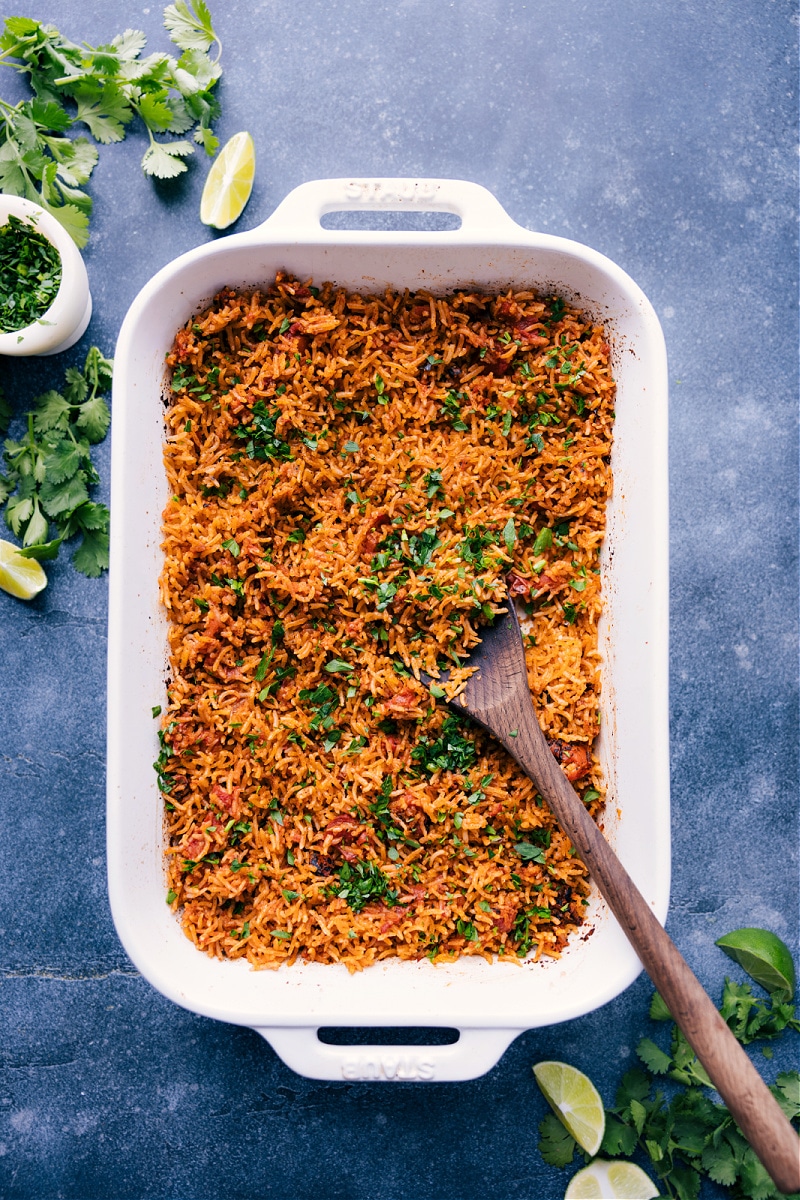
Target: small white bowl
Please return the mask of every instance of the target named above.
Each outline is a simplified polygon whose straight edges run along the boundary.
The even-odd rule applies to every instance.
[[[61,282],[54,301],[40,319],[20,329],[0,334],[0,355],[18,356],[51,355],[68,349],[83,335],[91,316],[92,304],[86,268],[81,255],[71,236],[58,220],[40,206],[22,197],[0,194],[0,226],[7,224],[8,216],[12,215],[33,225],[59,252],[62,268]]]

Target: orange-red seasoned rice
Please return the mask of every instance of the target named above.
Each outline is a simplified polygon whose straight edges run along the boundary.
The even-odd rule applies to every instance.
[[[450,690],[465,676],[458,666],[510,592],[529,614],[526,651],[536,710],[555,753],[596,819],[602,812],[603,783],[591,748],[599,723],[599,663],[596,628],[601,606],[599,559],[609,492],[614,390],[604,329],[559,299],[526,292],[357,295],[280,275],[260,293],[222,292],[177,334],[171,355],[165,458],[171,497],[164,514],[163,602],[168,612],[171,672],[157,770],[167,814],[169,900],[195,944],[213,956],[244,957],[260,968],[306,959],[358,969],[390,956],[446,962],[462,954],[514,957],[557,955],[583,918],[588,894],[587,872],[525,775],[488,736],[436,703],[418,675],[450,668]]]

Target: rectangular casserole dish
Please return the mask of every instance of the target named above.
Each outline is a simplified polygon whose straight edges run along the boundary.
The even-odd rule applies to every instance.
[[[126,316],[117,343],[113,397],[112,504],[108,690],[108,865],[111,908],[119,936],[133,963],[159,992],[193,1012],[259,1030],[291,1069],[314,1078],[447,1081],[473,1078],[492,1068],[512,1039],[526,1029],[578,1017],[611,1000],[635,979],[642,968],[627,939],[595,892],[585,926],[558,961],[518,964],[467,958],[448,965],[390,960],[351,975],[343,965],[302,964],[256,972],[244,961],[218,961],[192,946],[165,901],[163,805],[152,764],[159,750],[152,706],[164,703],[167,663],[166,618],[159,604],[161,513],[169,495],[162,463],[164,360],[177,330],[223,286],[240,288],[269,283],[277,270],[362,291],[422,287],[440,294],[465,285],[497,292],[510,287],[560,294],[605,325],[617,386],[613,493],[602,560],[605,611],[599,635],[603,666],[601,758],[609,790],[603,829],[660,921],[667,915],[670,871],[667,633],[667,378],[664,340],[656,315],[639,287],[609,259],[573,241],[529,232],[512,221],[488,191],[470,182],[441,180],[345,179],[309,182],[292,191],[262,226],[206,244],[168,264],[141,290]],[[323,214],[347,209],[445,211],[461,217],[460,229],[446,232],[341,232],[321,227]],[[316,1032],[324,1026],[456,1027],[460,1036],[454,1045],[422,1047],[345,1047],[322,1044]]]

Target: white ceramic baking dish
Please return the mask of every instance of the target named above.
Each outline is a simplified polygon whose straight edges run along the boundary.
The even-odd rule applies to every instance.
[[[264,225],[202,246],[167,265],[139,292],[123,323],[116,351],[113,397],[112,518],[108,695],[108,862],[110,901],[119,936],[133,963],[159,992],[196,1013],[259,1030],[291,1069],[317,1079],[452,1080],[475,1078],[494,1065],[512,1039],[528,1028],[565,1021],[593,1010],[619,994],[637,977],[642,967],[614,919],[596,895],[588,913],[589,936],[577,936],[559,960],[519,965],[468,958],[450,965],[389,961],[352,975],[342,966],[305,964],[255,972],[243,961],[213,961],[189,943],[165,901],[162,802],[152,765],[159,747],[152,707],[164,702],[166,667],[165,617],[159,606],[160,514],[168,496],[161,458],[165,357],[176,330],[222,287],[264,284],[282,267],[297,276],[372,291],[390,285],[443,292],[470,284],[495,291],[511,286],[557,292],[606,324],[618,388],[613,487],[604,557],[605,616],[600,634],[604,663],[601,756],[609,786],[605,829],[620,858],[662,922],[667,914],[670,874],[667,691],[667,380],[663,335],[652,307],[638,286],[609,259],[576,242],[528,231],[513,222],[491,194],[474,183],[447,180],[339,179],[306,183],[290,193]],[[446,232],[341,232],[321,227],[323,214],[346,209],[444,211],[461,217],[460,229]],[[428,1046],[340,1046],[321,1043],[317,1030],[332,1026],[441,1026],[460,1030],[455,1044]]]

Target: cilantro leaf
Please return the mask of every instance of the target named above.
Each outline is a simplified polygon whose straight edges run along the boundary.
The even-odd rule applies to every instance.
[[[164,12],[164,24],[170,35],[171,40],[183,50],[196,50],[207,51],[214,43],[219,41],[212,25],[210,12],[203,0],[194,0],[193,6],[194,12],[186,0],[176,0],[176,3],[169,5]]]
[[[61,440],[46,455],[44,461],[44,468],[52,485],[58,485],[75,476],[81,467],[83,455],[79,446],[71,440]]]
[[[665,1074],[672,1065],[672,1058],[664,1052],[650,1039],[644,1037],[638,1044],[636,1050],[638,1056],[654,1074]]]
[[[81,137],[71,139],[44,137],[44,141],[58,165],[56,175],[71,187],[76,188],[87,183],[98,160],[98,152],[87,138]]]
[[[45,479],[40,492],[42,506],[47,514],[52,517],[65,516],[88,499],[88,491],[83,478],[79,475],[74,475],[58,483],[52,477]]]
[[[325,665],[324,670],[329,673],[351,673],[354,669],[352,665],[343,660],[337,659],[333,659]]]
[[[101,396],[96,396],[80,405],[76,423],[77,427],[81,429],[92,444],[102,441],[106,435],[110,424],[110,413],[107,405]]]
[[[423,736],[411,751],[411,759],[417,765],[416,772],[432,774],[437,771],[444,770],[465,774],[473,765],[477,757],[474,741],[462,734],[458,717],[448,717],[444,719],[437,738],[433,741],[427,736]]]
[[[5,519],[9,528],[16,536],[20,536],[22,528],[32,517],[34,510],[34,503],[32,497],[24,497],[10,498],[6,505]]]
[[[190,143],[184,140],[170,143],[160,143],[152,140],[150,146],[143,156],[141,164],[145,173],[161,179],[173,178],[187,170],[187,166],[181,159],[194,153],[194,149]]]
[[[779,1103],[790,1120],[800,1118],[800,1074],[794,1070],[779,1074],[776,1080],[776,1085],[773,1090]]]
[[[189,110],[185,100],[181,97],[169,97],[163,103],[168,110],[170,118],[169,122],[164,128],[166,132],[181,134],[190,131],[195,123],[195,117]]]
[[[34,501],[31,515],[28,521],[23,540],[23,546],[26,547],[41,542],[48,537],[49,529],[49,524],[47,519],[42,512],[38,503]]]
[[[2,50],[13,55],[19,38],[24,39],[37,32],[40,27],[39,22],[25,17],[11,17],[6,19],[4,32],[0,40],[0,46]]]
[[[669,1172],[669,1177],[673,1185],[678,1200],[697,1200],[700,1194],[701,1180],[700,1173],[692,1167],[683,1167],[679,1165],[673,1165]]]
[[[148,128],[153,130],[166,131],[173,122],[173,113],[170,108],[165,102],[168,97],[168,89],[161,89],[157,92],[143,94],[138,104],[138,110],[139,114]]]
[[[526,862],[530,862],[545,863],[545,853],[541,846],[537,846],[527,841],[522,841],[515,844],[514,848],[518,855]]]
[[[616,1096],[616,1105],[619,1110],[624,1110],[631,1100],[644,1100],[648,1095],[650,1088],[650,1080],[645,1071],[638,1067],[633,1067],[625,1073],[618,1088]]]
[[[66,431],[69,423],[70,406],[64,396],[54,390],[50,390],[37,398],[34,402],[35,408],[33,418],[34,429],[38,433],[49,431]]]
[[[703,1086],[711,1086],[711,1082],[704,1068],[697,1058],[683,1033],[674,1025],[671,1040],[672,1068],[669,1072],[670,1078],[690,1086],[696,1084]]]
[[[740,1179],[746,1195],[753,1200],[768,1200],[775,1196],[775,1186],[771,1178],[751,1148],[747,1147],[744,1153],[740,1169]]]
[[[79,248],[83,248],[88,240],[88,226],[89,222],[87,213],[82,211],[74,204],[66,204],[54,205],[43,201],[41,196],[38,201],[51,215],[55,217],[68,233]]]
[[[115,36],[112,40],[112,45],[116,50],[121,61],[134,61],[146,44],[146,36],[141,30],[127,29],[121,34]]]
[[[32,120],[43,129],[64,132],[71,126],[71,120],[68,113],[56,102],[37,98],[32,101],[30,111]]]
[[[539,1151],[546,1162],[555,1167],[565,1167],[571,1163],[577,1146],[576,1142],[563,1125],[553,1113],[547,1113],[538,1126],[540,1135],[538,1146]]]
[[[203,145],[207,155],[212,156],[216,151],[220,144],[219,139],[211,130],[206,127],[200,126],[195,132],[194,137],[197,142]]]
[[[109,510],[105,505],[90,501],[87,501],[76,509],[70,518],[75,527],[85,531],[108,531],[109,525]]]
[[[202,109],[207,104],[211,116],[219,116],[218,103],[211,93],[214,85],[221,76],[222,70],[218,62],[212,60],[199,50],[189,49],[181,56],[173,73],[174,84],[184,97],[193,97],[192,110],[198,120],[203,114]]]
[[[637,1141],[637,1131],[612,1114],[607,1113],[605,1130],[601,1146],[601,1152],[615,1158],[621,1155],[629,1156],[633,1154]]]
[[[107,532],[88,530],[83,533],[82,541],[72,556],[72,562],[76,569],[88,577],[93,578],[99,577],[103,570],[107,570],[109,565],[109,536]]]
[[[657,1021],[671,1020],[671,1015],[661,995],[656,991],[653,995],[650,1006],[649,1013],[651,1019]]]
[[[18,552],[21,557],[33,559],[40,561],[46,561],[55,559],[58,555],[60,547],[64,539],[59,537],[47,542],[38,542],[34,545],[22,548]]]
[[[103,145],[123,140],[125,136],[125,126],[133,120],[135,113],[126,97],[114,83],[108,83],[103,88],[101,97],[97,97],[94,89],[84,88],[78,89],[74,92],[77,108],[76,119],[87,125],[93,137]]]
[[[701,1160],[703,1167],[714,1182],[730,1187],[735,1183],[738,1173],[738,1165],[736,1156],[733,1148],[726,1139],[719,1144],[712,1143],[703,1148]]]
[[[75,367],[68,367],[65,372],[64,399],[69,407],[79,406],[86,398],[89,391],[89,385],[84,373]]]

